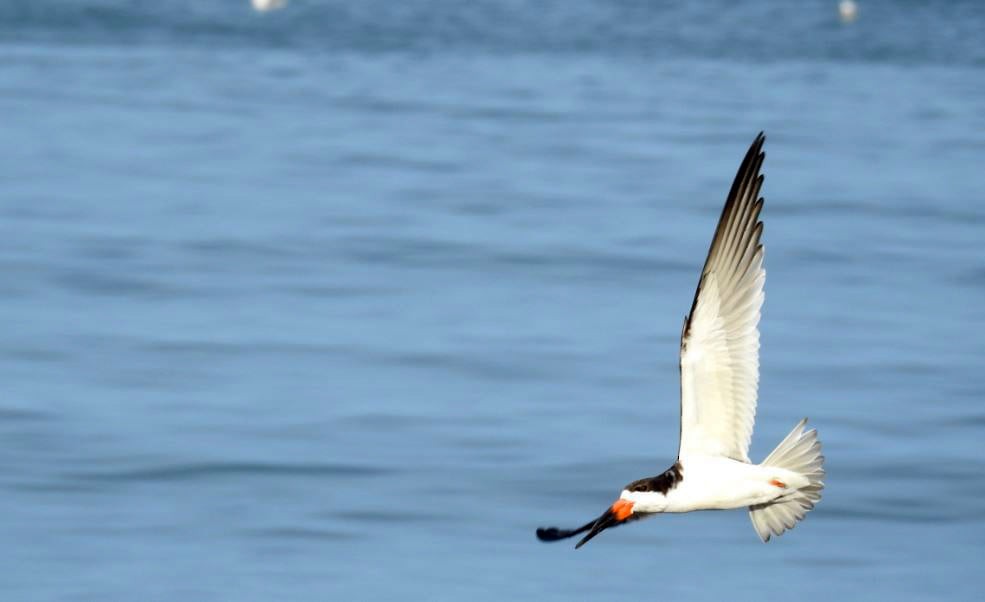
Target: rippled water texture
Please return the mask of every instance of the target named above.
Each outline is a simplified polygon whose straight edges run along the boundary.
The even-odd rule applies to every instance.
[[[4,600],[700,600],[749,599],[982,600],[985,545],[985,252],[985,4],[862,0],[856,23],[839,24],[836,2],[370,1],[292,1],[285,9],[258,15],[242,1],[5,0],[0,6],[0,288],[4,318],[0,349],[0,522]],[[629,480],[658,473],[673,461],[678,437],[677,337],[725,194],[746,147],[759,130],[767,131],[765,234],[768,279],[763,334],[761,400],[751,456],[758,461],[805,414],[821,432],[830,471],[824,501],[791,533],[764,547],[742,511],[661,517],[603,534],[583,549],[538,543],[532,533],[539,524],[577,525],[600,512]]]

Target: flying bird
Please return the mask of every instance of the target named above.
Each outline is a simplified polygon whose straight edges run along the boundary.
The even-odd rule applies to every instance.
[[[759,373],[759,323],[764,294],[765,272],[763,266],[762,223],[759,218],[763,203],[761,196],[764,133],[757,135],[740,166],[722,211],[688,315],[684,319],[680,342],[680,440],[677,460],[669,469],[656,476],[640,479],[626,485],[618,498],[600,517],[576,529],[540,528],[536,533],[540,541],[555,541],[586,533],[575,547],[579,548],[605,529],[660,513],[748,508],[753,527],[763,542],[794,527],[821,498],[824,473],[820,442],[815,429],[805,430],[807,419],[802,420],[759,465],[751,463],[748,454],[755,419]]]

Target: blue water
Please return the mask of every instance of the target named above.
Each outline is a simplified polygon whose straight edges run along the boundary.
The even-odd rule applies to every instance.
[[[400,1],[293,1],[282,11],[257,15],[244,0],[3,0],[0,7],[0,283],[3,313],[0,341],[0,591],[4,600],[703,600],[748,599],[981,600],[985,594],[985,251],[985,3],[861,0],[859,21],[841,25],[834,2]],[[741,511],[661,517],[605,533],[583,549],[538,543],[532,533],[540,524],[577,525],[595,516],[633,479],[656,474],[672,463],[677,446],[677,338],[721,204],[743,153],[759,129],[767,132],[765,235],[767,272],[759,414],[751,455],[758,461],[806,414],[822,434],[829,473],[824,501],[794,531],[764,547]]]

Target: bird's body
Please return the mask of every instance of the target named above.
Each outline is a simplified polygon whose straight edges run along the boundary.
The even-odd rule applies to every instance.
[[[621,493],[620,498],[634,503],[634,513],[680,513],[701,510],[727,510],[772,502],[786,494],[790,489],[806,486],[809,480],[799,474],[785,469],[741,462],[718,456],[692,456],[679,461],[683,478],[678,485],[665,493],[646,491],[634,492],[627,489]]]
[[[748,455],[756,411],[759,374],[759,319],[764,296],[765,274],[761,238],[763,225],[759,218],[764,200],[758,196],[764,179],[759,173],[765,156],[761,150],[765,138],[761,133],[750,147],[734,181],[714,235],[688,316],[682,329],[680,351],[681,397],[681,427],[677,462],[662,474],[632,482],[623,489],[617,501],[599,518],[575,530],[538,529],[538,538],[548,542],[587,532],[576,548],[607,528],[654,514],[748,508],[753,525],[763,542],[791,528],[819,501],[823,483],[823,458],[815,430],[804,431],[806,420],[801,421],[761,464],[751,464]]]

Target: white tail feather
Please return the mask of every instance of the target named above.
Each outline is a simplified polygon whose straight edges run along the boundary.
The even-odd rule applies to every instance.
[[[820,500],[824,474],[823,465],[824,457],[821,453],[821,446],[816,430],[803,431],[808,419],[804,418],[768,456],[760,465],[767,466],[774,466],[799,473],[809,481],[808,485],[792,491],[771,503],[749,506],[751,522],[763,542],[768,542],[772,536],[779,535],[795,526],[814,506]]]

